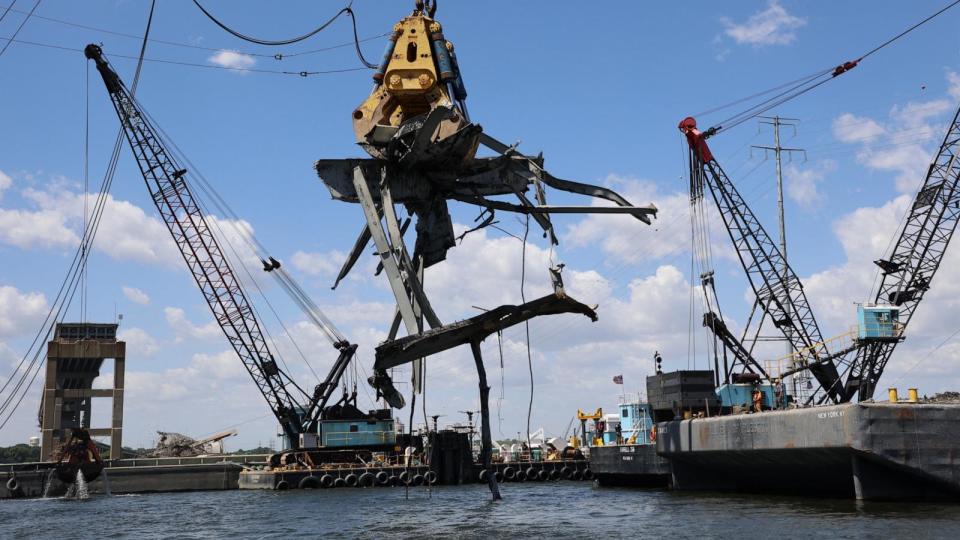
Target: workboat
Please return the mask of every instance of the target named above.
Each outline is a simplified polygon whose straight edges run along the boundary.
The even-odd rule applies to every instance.
[[[669,484],[670,474],[668,463],[656,454],[656,433],[651,406],[638,394],[620,396],[617,414],[603,414],[602,408],[593,414],[577,413],[581,423],[581,439],[589,451],[590,468],[598,486],[631,486],[664,487]],[[588,431],[587,420],[593,420],[592,430]]]

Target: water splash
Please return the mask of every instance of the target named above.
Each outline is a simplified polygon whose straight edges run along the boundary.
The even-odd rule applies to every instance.
[[[76,498],[80,500],[89,499],[89,491],[87,483],[84,475],[82,471],[78,469],[75,483],[76,489]]]
[[[104,487],[104,492],[106,496],[112,496],[110,481],[108,476],[108,472],[105,467],[102,472],[102,476],[101,476]]]
[[[53,482],[54,476],[56,472],[55,469],[51,468],[46,476],[46,479],[44,485],[42,498],[49,498],[51,489]]]
[[[75,481],[69,487],[63,498],[68,499],[84,500],[89,498],[89,491],[85,477],[82,471],[78,470]]]

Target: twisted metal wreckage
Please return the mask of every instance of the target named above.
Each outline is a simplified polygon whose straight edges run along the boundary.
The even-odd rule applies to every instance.
[[[444,260],[449,249],[457,245],[447,201],[454,200],[482,207],[480,228],[491,225],[497,210],[530,215],[553,245],[558,243],[551,220],[551,213],[595,213],[628,214],[649,225],[657,212],[656,206],[636,207],[610,189],[556,178],[544,169],[543,156],[528,156],[486,134],[480,125],[472,122],[466,107],[467,94],[453,45],[445,39],[440,23],[433,18],[437,4],[418,1],[413,13],[396,24],[376,74],[374,91],[352,114],[357,143],[372,157],[364,159],[323,159],[315,162],[318,174],[336,200],[361,204],[366,222],[338,276],[334,287],[349,273],[372,239],[379,262],[377,273],[385,273],[397,303],[387,340],[378,346],[370,383],[392,407],[402,408],[405,403],[386,370],[412,362],[414,394],[422,390],[423,358],[468,343],[471,348],[479,377],[482,423],[481,461],[490,468],[492,443],[489,426],[488,387],[479,343],[493,333],[542,315],[578,313],[597,320],[595,310],[565,294],[559,267],[550,268],[554,293],[520,305],[503,305],[475,317],[443,325],[423,290],[424,269]],[[614,202],[615,206],[547,206],[544,186]],[[416,241],[411,255],[403,238],[414,215]],[[500,498],[494,474],[487,475],[494,498]],[[476,157],[481,144],[496,154],[491,157]],[[395,206],[405,206],[408,216],[401,223]],[[516,197],[516,203],[488,197],[504,195]],[[397,339],[400,323],[404,325],[408,336]],[[526,194],[533,188],[533,200]]]

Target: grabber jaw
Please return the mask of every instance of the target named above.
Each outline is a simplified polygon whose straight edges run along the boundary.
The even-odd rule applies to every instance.
[[[413,14],[403,19],[395,25],[377,71],[372,75],[376,85],[365,101],[352,112],[356,141],[373,157],[378,159],[395,160],[389,149],[396,137],[407,135],[412,131],[429,130],[422,138],[432,141],[440,141],[454,135],[470,124],[465,105],[466,94],[453,46],[443,35],[441,25],[431,17],[434,9],[425,9],[418,7]],[[451,111],[439,122],[426,122],[426,126],[419,126],[439,108]],[[472,159],[477,149],[473,148],[464,158],[467,162]]]
[[[368,378],[368,382],[376,391],[378,399],[381,396],[392,408],[401,409],[405,406],[405,400],[395,386],[392,380],[386,371],[374,369],[373,375]]]

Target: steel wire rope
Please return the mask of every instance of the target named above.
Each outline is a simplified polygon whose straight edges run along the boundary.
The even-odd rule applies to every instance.
[[[152,38],[148,41],[159,44],[212,52],[219,52],[228,50],[249,56],[279,60],[293,57],[309,55],[338,49],[355,45],[353,41],[346,42],[315,49],[284,54],[259,53],[245,50],[229,49],[222,47],[213,47],[162,39]],[[74,22],[38,14],[34,14],[33,18],[49,22],[126,38],[141,40],[142,36]],[[388,32],[359,39],[360,44],[388,36],[393,32]],[[7,11],[23,14],[27,14],[28,12],[12,8],[15,2],[7,6],[4,15],[0,17],[1,22]]]
[[[200,4],[198,0],[193,0],[194,4],[213,22],[223,30],[240,39],[253,43],[266,46],[279,46],[293,44],[307,39],[326,29],[342,15],[347,14],[351,17],[356,54],[361,63],[368,69],[376,69],[378,66],[367,61],[364,56],[360,47],[355,14],[352,9],[353,0],[329,19],[318,27],[311,31],[297,37],[279,40],[267,40],[253,37],[239,32],[223,23]]]
[[[349,68],[313,71],[288,71],[257,68],[243,68],[214,65],[154,58],[145,58],[144,62],[149,62],[192,67],[239,72],[291,75],[305,78],[309,76],[346,73],[362,71],[366,71],[366,68]],[[83,52],[81,49],[39,42],[16,39],[8,37],[0,37],[0,41],[12,42],[34,46],[66,51],[73,52]],[[138,60],[135,56],[111,53],[111,58],[119,58],[133,60]]]
[[[10,40],[5,43],[2,49],[0,49],[0,58],[4,54],[9,46],[30,19],[41,2],[43,0],[37,0],[33,6],[30,11],[22,21],[13,34]],[[9,8],[4,14],[5,17],[8,11],[9,13]]]
[[[0,425],[1,430],[7,424],[20,405],[32,386],[43,364],[39,363],[34,370],[29,382],[12,408],[9,407],[13,396],[17,393],[39,357],[42,347],[37,347],[37,342],[41,335],[49,337],[53,331],[55,322],[60,319],[60,314],[71,305],[76,288],[79,267],[85,266],[87,257],[105,208],[109,190],[112,184],[122,142],[123,131],[122,126],[118,133],[111,158],[108,164],[98,197],[99,213],[95,204],[95,218],[91,220],[85,229],[83,237],[74,257],[74,264],[80,256],[79,265],[71,264],[60,290],[66,293],[61,300],[60,293],[48,313],[32,344],[19,365],[23,363],[35,346],[36,350],[33,358],[15,388],[0,407],[0,415],[7,411],[7,416]],[[144,55],[155,9],[156,0],[152,0],[139,58],[130,95],[135,94],[142,68],[142,59]],[[51,322],[50,318],[56,308],[56,314]]]
[[[710,131],[715,134],[732,128],[771,109],[798,97],[845,73],[856,66],[863,60],[900,39],[960,3],[960,0],[955,0],[943,8],[863,54],[853,61],[834,67],[829,68],[805,79],[798,79],[799,83],[792,86],[787,87],[789,83],[776,88],[788,87],[786,90],[762,102],[715,125]],[[816,80],[829,74],[831,76],[819,81]],[[750,98],[744,98],[738,102],[749,101]],[[759,93],[763,96],[770,91]],[[720,106],[718,110],[728,106]]]
[[[228,218],[227,222],[238,236],[247,244],[253,254],[264,262],[270,257],[269,251],[251,230],[241,230],[239,224],[242,220],[196,165],[189,158],[151,115],[143,108],[145,114],[177,156],[187,164],[195,174],[200,190],[210,198],[216,208]],[[348,341],[297,282],[281,267],[272,272],[283,289],[298,306],[324,333],[333,345]]]
[[[17,0],[13,0],[6,8],[4,12],[0,17],[0,22],[2,22],[14,6],[15,5]]]

